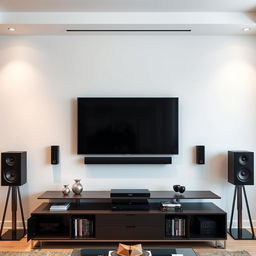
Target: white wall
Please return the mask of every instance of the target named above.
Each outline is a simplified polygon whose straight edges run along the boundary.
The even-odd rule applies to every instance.
[[[227,183],[227,150],[256,150],[256,37],[188,36],[172,36],[165,34],[137,34],[107,33],[82,36],[0,36],[0,151],[19,150],[28,150],[28,183],[21,187],[25,207],[26,217],[40,202],[35,198],[46,190],[60,190],[63,184],[72,184],[74,178],[81,178],[86,190],[107,190],[111,188],[148,188],[154,190],[168,190],[175,184],[184,184],[188,190],[211,190],[222,197],[217,204],[230,212],[233,193],[233,186]],[[82,156],[76,155],[76,100],[77,96],[178,96],[180,100],[180,155],[174,156],[172,165],[134,165],[84,166]],[[193,163],[193,147],[198,144],[206,144],[206,165],[200,166]],[[55,144],[60,145],[61,153],[61,165],[54,167],[50,163],[49,146]],[[256,221],[256,210],[255,206],[256,194],[255,187],[247,187],[253,217]],[[0,210],[2,214],[7,187],[0,187]]]

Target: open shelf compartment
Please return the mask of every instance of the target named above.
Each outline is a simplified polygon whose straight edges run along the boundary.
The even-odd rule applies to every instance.
[[[165,235],[166,239],[171,239],[176,240],[185,239],[187,238],[188,230],[188,223],[187,216],[181,215],[166,215],[165,218]]]
[[[70,221],[71,231],[71,235],[72,239],[90,239],[95,238],[95,215],[71,215]]]
[[[189,230],[190,228],[189,237],[191,239],[201,239],[202,237],[205,239],[226,239],[226,216],[224,215],[203,215],[197,214],[199,215],[194,215],[188,216],[189,224]]]
[[[70,237],[69,215],[62,215],[58,214],[54,215],[50,214],[43,214],[39,215],[34,215],[28,219],[28,240],[32,238],[45,239],[49,238],[49,239],[53,238],[62,240],[63,239],[69,239]]]

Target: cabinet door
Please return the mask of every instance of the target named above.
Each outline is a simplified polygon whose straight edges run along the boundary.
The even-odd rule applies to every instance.
[[[125,226],[102,226],[98,227],[97,232],[97,239],[107,240],[111,239],[118,240],[163,240],[164,238],[164,227],[162,226],[156,227],[158,226],[135,226],[127,225]]]
[[[157,226],[164,225],[164,215],[160,214],[129,214],[125,213],[127,214],[107,214],[97,215],[97,225],[102,226],[124,226],[122,225],[129,226]]]
[[[117,226],[99,226],[96,231],[96,238],[100,240],[120,240],[133,239],[134,229],[133,227]]]
[[[36,231],[37,233],[36,226],[36,219],[38,219],[34,216],[32,216],[28,219],[27,224],[27,241],[28,241],[36,236]]]
[[[164,233],[164,227],[162,226],[137,226],[134,228],[133,239],[136,240],[162,240],[165,238]]]

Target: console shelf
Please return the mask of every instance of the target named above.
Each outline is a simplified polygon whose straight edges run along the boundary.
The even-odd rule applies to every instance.
[[[111,211],[110,191],[86,191],[80,196],[71,196],[64,197],[60,191],[48,191],[38,197],[41,199],[48,199],[52,201],[60,199],[73,200],[70,208],[66,211],[54,212],[49,210],[51,203],[43,203],[31,213],[31,216],[28,221],[28,240],[34,240],[42,242],[100,242],[163,242],[186,241],[210,241],[226,240],[226,213],[212,202],[186,202],[182,203],[182,211],[164,212],[160,211],[160,202],[151,202],[149,211]],[[219,199],[220,197],[209,191],[187,191],[180,199]],[[150,199],[155,199],[164,200],[177,198],[176,194],[169,191],[151,191]],[[77,224],[76,220],[83,219],[89,226],[85,225],[87,232],[77,235]],[[81,199],[91,199],[92,202],[83,203]],[[107,199],[105,203],[98,202],[98,199]]]
[[[162,200],[177,199],[220,199],[221,197],[210,191],[187,191],[182,194],[178,194],[172,191],[150,191],[150,198],[148,199],[158,199]],[[74,195],[72,192],[71,194],[65,197],[61,191],[47,191],[38,197],[38,199],[47,199],[51,200],[58,199],[72,200],[87,199],[111,199],[110,195],[110,191],[85,191],[80,195]]]

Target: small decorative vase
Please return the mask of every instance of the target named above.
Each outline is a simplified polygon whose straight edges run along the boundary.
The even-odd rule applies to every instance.
[[[65,197],[66,196],[70,193],[70,188],[68,186],[70,185],[64,185],[64,187],[62,191]]]
[[[80,184],[81,179],[74,179],[75,182],[72,187],[72,192],[73,190],[74,194],[79,195],[82,193],[83,189],[83,187],[81,183]]]

